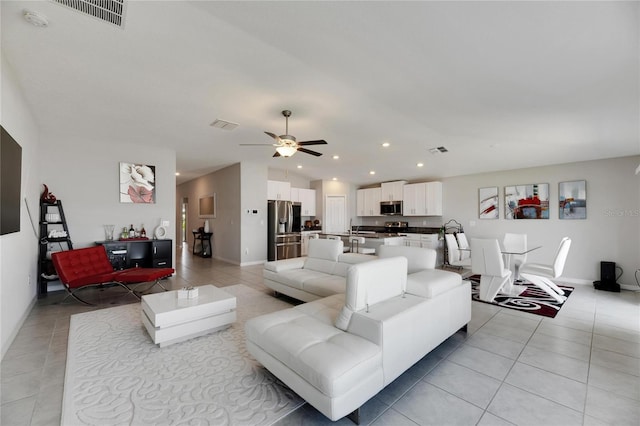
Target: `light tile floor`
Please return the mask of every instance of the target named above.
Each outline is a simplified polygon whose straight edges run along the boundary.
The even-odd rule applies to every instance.
[[[550,319],[475,302],[467,333],[458,332],[421,360],[361,408],[361,424],[388,425],[589,425],[640,425],[640,292],[611,293],[596,291],[591,286],[577,286],[556,318]],[[58,304],[62,296],[54,293],[38,301],[0,365],[1,403],[0,425],[58,425],[60,420],[69,320],[71,314],[138,301],[131,296],[118,294],[118,287],[102,291],[87,290],[85,295],[100,306],[86,307],[74,302]],[[269,294],[262,280],[262,266],[240,267],[216,260],[193,257],[187,249],[177,251],[177,274],[168,281],[172,289],[187,285],[213,284],[219,287],[241,283]],[[319,425],[332,423],[312,407],[306,404],[280,421],[279,425]],[[336,424],[352,425],[351,420],[341,419]]]

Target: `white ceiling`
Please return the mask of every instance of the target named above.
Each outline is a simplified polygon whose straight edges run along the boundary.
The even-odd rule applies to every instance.
[[[175,148],[179,183],[242,160],[263,162],[274,168],[287,169],[314,179],[338,179],[361,184],[399,179],[418,180],[516,168],[640,154],[639,2],[305,2],[127,1],[124,28],[118,28],[50,1],[0,1],[2,52],[13,69],[46,139],[72,138],[90,143],[121,142]],[[264,131],[284,134],[283,109],[290,109],[289,132],[300,140],[325,139],[330,144],[311,148],[325,154],[321,158],[299,153],[291,158],[272,158],[273,147],[240,147],[240,143],[272,143]],[[41,13],[51,21],[47,28],[35,28],[21,18],[25,8]],[[239,123],[237,130],[225,131],[209,126],[217,118]],[[450,152],[433,156],[427,149],[444,145]]]

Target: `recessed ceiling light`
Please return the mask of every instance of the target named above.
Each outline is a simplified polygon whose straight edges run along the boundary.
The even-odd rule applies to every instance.
[[[304,166],[301,165],[297,165],[297,168],[300,169]]]
[[[422,163],[417,163],[417,167],[422,167],[425,165]]]
[[[389,147],[390,145],[390,143],[389,142],[386,142],[382,143],[382,146],[385,147]]]
[[[333,181],[337,181],[339,179],[337,177],[333,177],[332,179]]]
[[[333,155],[333,157],[332,158],[337,160],[338,159],[340,158],[339,155]]]
[[[372,170],[368,172],[370,173],[368,174],[372,175],[375,175],[376,172]]]
[[[178,172],[175,173],[176,176],[180,176],[180,173]]]

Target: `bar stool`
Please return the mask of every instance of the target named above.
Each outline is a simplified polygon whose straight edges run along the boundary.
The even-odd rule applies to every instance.
[[[364,237],[350,237],[351,252],[353,253],[368,254],[375,254],[375,248],[361,247],[359,246],[364,244],[366,240],[365,239]]]

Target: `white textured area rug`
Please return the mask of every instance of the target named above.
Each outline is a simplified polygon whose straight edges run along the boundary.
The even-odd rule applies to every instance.
[[[141,323],[141,311],[139,303],[74,315],[71,316],[62,412],[62,425],[172,425],[177,424],[200,425],[270,425],[305,402],[280,382],[249,355],[245,347],[244,323],[249,318],[266,313],[292,307],[288,303],[272,297],[244,285],[238,284],[223,289],[237,297],[237,322],[227,329],[162,348],[154,344]]]

